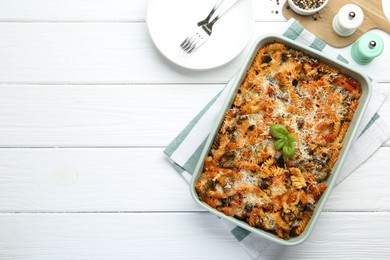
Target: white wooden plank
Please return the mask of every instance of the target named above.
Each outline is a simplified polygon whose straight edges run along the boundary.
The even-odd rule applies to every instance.
[[[184,180],[174,169],[165,157],[161,148],[139,149],[141,148],[125,149],[114,148],[106,149],[8,149],[0,149],[0,212],[123,212],[168,211],[203,211],[193,201],[190,195],[188,185]],[[388,175],[390,171],[390,167],[387,162],[390,152],[390,148],[386,147],[381,149],[359,168],[332,192],[325,209],[327,211],[390,211],[390,179]]]
[[[89,83],[123,83],[192,82],[196,83],[213,82],[226,82],[237,70],[243,59],[239,59],[218,71],[200,72],[195,72],[179,68],[165,59],[153,46],[144,23],[0,23],[0,35],[8,35],[0,42],[0,82],[13,82],[43,83],[52,82],[59,83],[63,82],[70,83],[84,82]]]
[[[185,181],[173,168],[163,154],[161,149],[114,149],[0,149],[0,181],[0,211],[5,212],[20,212],[27,211],[42,212],[79,211],[77,212],[94,211],[184,211],[199,210],[190,197],[188,185]]]
[[[145,16],[148,0],[58,0],[54,1],[50,0],[34,0],[33,2],[28,0],[2,0],[0,3],[0,21],[68,21],[145,21]],[[281,10],[285,0],[275,1],[277,0],[253,0],[254,12],[256,21],[285,21]],[[387,17],[390,17],[390,3],[387,1],[383,1],[383,8]]]
[[[164,146],[168,144],[203,107],[222,89],[223,85],[152,85],[130,86],[119,85],[77,86],[72,85],[60,86],[0,86],[0,146],[6,147],[17,146],[48,146],[53,147],[68,146]]]
[[[115,86],[109,85],[0,85],[0,147],[39,147],[122,146],[166,146],[205,105],[222,89],[224,85],[119,85]],[[390,98],[388,98],[379,111],[386,122],[390,122]],[[390,84],[380,84],[385,88],[390,88]]]
[[[43,21],[47,22],[54,21],[119,21],[145,21],[145,16],[148,0],[58,0],[54,1],[50,0],[2,0],[0,3],[0,21]],[[256,21],[284,21],[285,19],[282,14],[281,9],[285,0],[280,0],[279,6],[276,0],[267,1],[261,0],[253,0],[255,17]]]
[[[239,259],[249,259],[243,249],[228,232],[216,217],[204,213],[190,214],[186,213],[176,214],[163,214],[159,213],[149,214],[120,214],[36,214],[0,215],[0,259],[124,259]]]
[[[36,0],[32,1],[26,0],[2,0],[0,3],[0,21],[46,21],[105,21],[136,21],[145,20],[146,5],[148,0],[68,0]]]
[[[123,214],[0,214],[0,253],[1,259],[132,259],[249,259],[247,254],[219,222],[217,218],[207,213],[183,213]],[[390,253],[390,212],[374,213],[362,212],[360,213],[323,213],[320,218],[310,238],[302,245],[292,247],[270,246],[259,259],[386,259]]]
[[[0,83],[75,83],[79,84],[86,83],[214,83],[226,82],[240,67],[249,49],[250,44],[239,57],[227,65],[221,68],[209,71],[192,71],[180,68],[163,58],[152,44],[145,23],[0,23],[0,35],[6,35],[0,43]],[[375,79],[383,82],[390,81],[386,66],[380,65],[390,63],[390,49],[385,48],[384,53],[371,64],[363,67],[365,72]],[[252,41],[263,34],[279,32],[285,26],[285,22],[264,22],[257,23]],[[390,38],[387,34],[383,36],[385,41]],[[345,48],[344,52],[348,53],[350,48]]]
[[[285,247],[273,245],[259,259],[349,259],[359,259],[363,260],[370,259],[388,259],[390,252],[390,231],[390,226],[389,213],[374,213],[323,213],[320,218],[311,236],[308,241],[301,245],[292,247]]]

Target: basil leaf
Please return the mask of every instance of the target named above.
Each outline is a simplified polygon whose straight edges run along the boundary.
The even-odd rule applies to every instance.
[[[295,141],[295,137],[293,135],[289,134],[287,136],[288,142],[292,143],[293,142]]]
[[[283,138],[283,137],[288,135],[288,131],[285,126],[278,124],[271,124],[270,127],[271,135],[276,138]]]
[[[295,146],[293,142],[291,142],[286,143],[283,147],[283,156],[286,157],[290,157],[294,156],[295,148]]]
[[[285,140],[283,139],[278,139],[276,142],[275,140],[274,147],[277,151],[278,150],[282,149],[285,144]]]

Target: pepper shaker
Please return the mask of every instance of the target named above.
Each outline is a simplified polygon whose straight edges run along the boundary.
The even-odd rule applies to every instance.
[[[340,8],[339,12],[334,17],[332,25],[334,30],[338,35],[343,36],[348,36],[354,33],[359,26],[363,23],[364,18],[364,14],[361,8],[358,6],[354,4],[347,4]]]
[[[357,63],[362,64],[367,64],[372,61],[375,57],[379,56],[383,51],[384,47],[384,43],[381,37],[378,35],[372,32],[368,32],[360,37],[353,45],[351,49],[351,55],[352,57]]]

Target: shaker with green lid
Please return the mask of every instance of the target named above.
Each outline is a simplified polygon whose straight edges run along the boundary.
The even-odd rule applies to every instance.
[[[367,32],[358,39],[353,45],[351,51],[352,58],[358,63],[361,64],[367,64],[382,53],[384,48],[384,43],[381,37],[378,35],[372,32]]]

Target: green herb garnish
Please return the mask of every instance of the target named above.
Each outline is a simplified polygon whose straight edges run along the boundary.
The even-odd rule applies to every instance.
[[[282,150],[284,158],[285,157],[290,157],[294,156],[295,144],[294,146],[295,137],[292,135],[288,133],[288,131],[284,125],[276,124],[271,124],[270,127],[271,135],[275,138],[277,139],[274,144],[274,148],[277,150]]]

